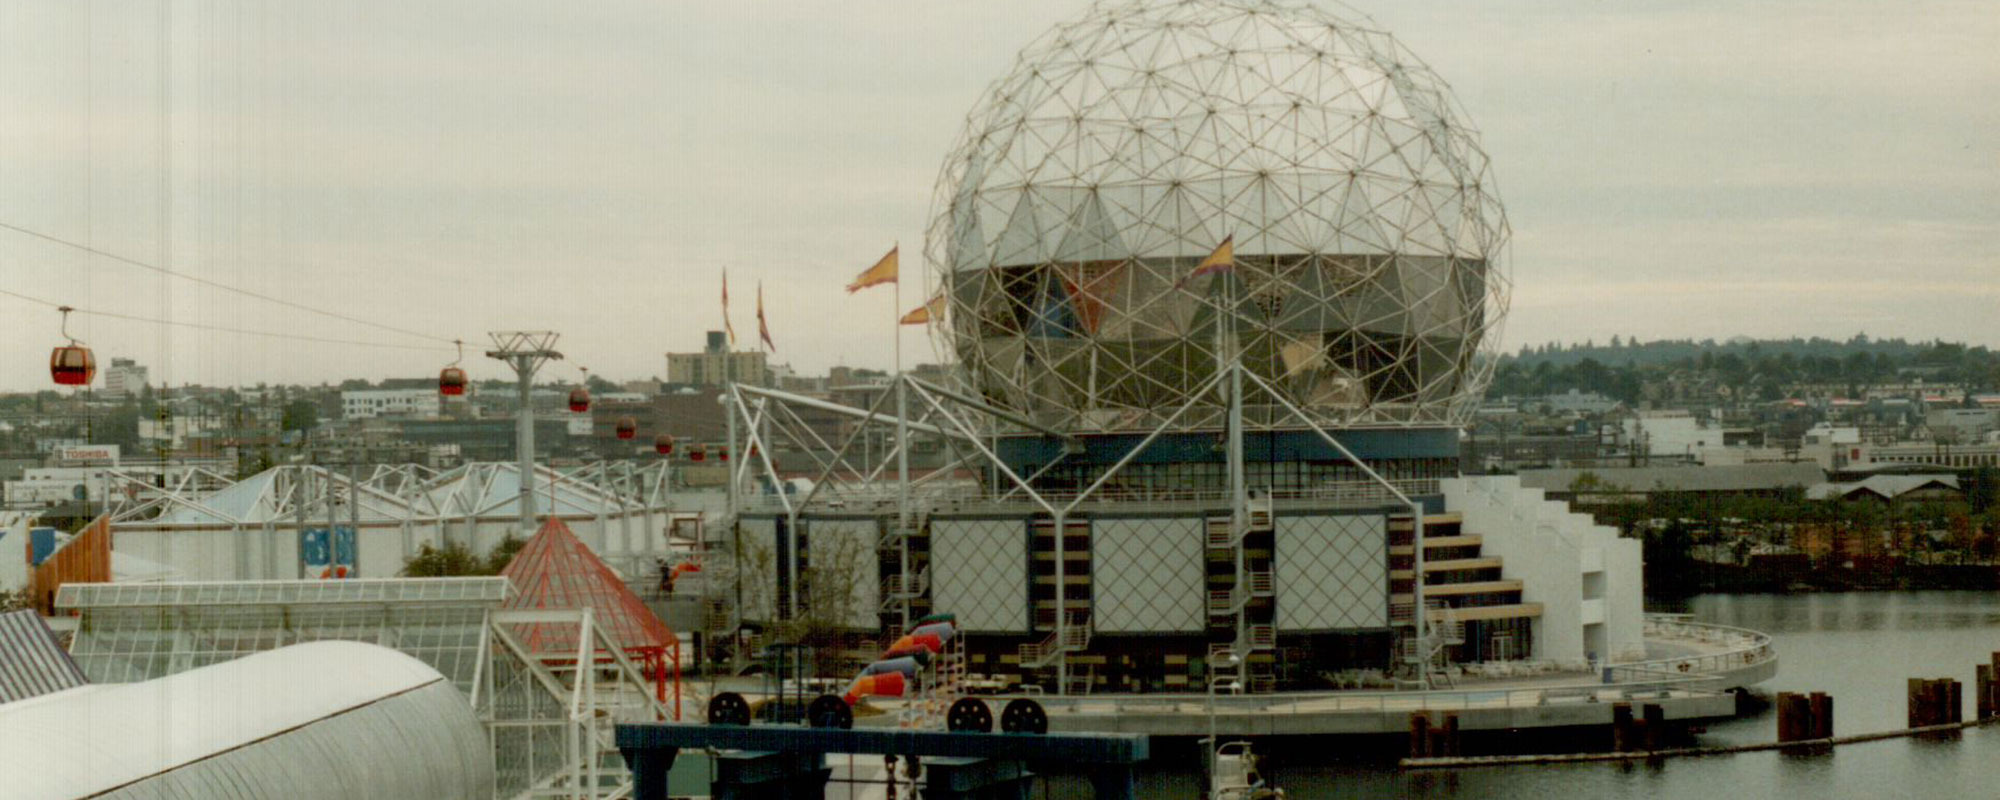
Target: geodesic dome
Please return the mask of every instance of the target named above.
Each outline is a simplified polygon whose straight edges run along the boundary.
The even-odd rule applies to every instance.
[[[1319,422],[1346,427],[1462,425],[1490,376],[1510,284],[1503,261],[1508,229],[1484,153],[1443,81],[1386,33],[1315,7],[1251,0],[1101,4],[1036,40],[976,106],[940,174],[926,246],[929,291],[949,295],[945,322],[932,326],[941,354],[959,361],[965,381],[991,401],[1066,429],[1085,432],[1146,429],[1191,400],[1196,406],[1178,428],[1220,426],[1224,396],[1194,394],[1234,355]],[[1252,427],[1288,427],[1273,397],[1247,393],[1246,415]],[[1226,238],[1234,239],[1235,268],[1190,279],[1190,272]]]

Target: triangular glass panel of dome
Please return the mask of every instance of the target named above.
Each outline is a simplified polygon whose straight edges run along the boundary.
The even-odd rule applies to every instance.
[[[1190,338],[1206,343],[1214,336],[1218,314],[1233,321],[1233,329],[1239,332],[1246,330],[1252,325],[1245,317],[1247,313],[1255,313],[1255,306],[1249,302],[1249,292],[1237,270],[1224,270],[1194,279],[1189,288],[1199,290],[1206,300],[1195,308],[1190,325]],[[1223,311],[1230,305],[1231,297],[1235,299],[1236,307],[1233,311]]]
[[[955,204],[951,212],[953,218],[950,244],[951,250],[951,270],[957,271],[988,269],[991,265],[987,255],[977,199],[969,197],[962,202]]]
[[[1226,236],[1214,228],[1210,221],[1217,217],[1220,210],[1211,203],[1201,202],[1200,189],[1187,184],[1168,187],[1166,198],[1156,206],[1145,227],[1149,239],[1156,235],[1164,236],[1167,240],[1158,244],[1148,240],[1142,252],[1200,259],[1207,256]]]
[[[1368,189],[1368,179],[1364,177],[1349,179],[1346,187],[1333,211],[1332,226],[1336,236],[1336,252],[1340,254],[1381,254],[1390,252],[1389,239],[1378,226],[1375,205]]]
[[[955,271],[988,268],[991,264],[987,257],[986,243],[980,218],[983,212],[978,191],[984,180],[984,156],[976,152],[968,158],[966,171],[952,203],[951,213],[952,219],[950,246],[951,269]]]
[[[1062,239],[1057,248],[1054,260],[1062,263],[1120,261],[1129,257],[1131,253],[1124,243],[1117,229],[1112,225],[1099,192],[1087,192],[1076,213],[1070,218]]]
[[[1021,193],[996,244],[993,263],[998,266],[1017,266],[1046,263],[1050,255],[1051,226],[1044,225],[1041,215],[1048,212],[1044,205],[1051,200],[1047,191],[1029,189]]]

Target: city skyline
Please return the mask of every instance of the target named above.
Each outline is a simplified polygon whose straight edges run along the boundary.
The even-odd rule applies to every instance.
[[[576,364],[618,380],[664,373],[664,353],[699,350],[703,331],[720,328],[720,273],[732,272],[735,323],[754,326],[751,299],[762,280],[779,362],[816,375],[835,365],[889,368],[893,318],[922,302],[919,259],[907,258],[899,305],[885,289],[848,297],[839,288],[894,243],[919,252],[936,172],[975,98],[1033,34],[1082,11],[1083,3],[1040,2],[999,7],[661,8],[635,3],[566,10],[487,5],[175,6],[167,97],[161,97],[159,10],[93,8],[87,48],[84,10],[55,2],[11,7],[0,33],[0,184],[0,222],[224,284],[436,337],[421,339],[244,298],[11,231],[0,231],[0,289],[78,307],[206,325],[439,349],[366,348],[76,317],[71,329],[99,352],[151,365],[154,383],[240,385],[425,376],[455,358],[446,339],[465,338],[474,380],[502,375],[481,353],[486,329],[555,328],[570,359],[546,378],[577,377]],[[1490,10],[1427,2],[1358,8],[1423,55],[1467,107],[1489,151],[1514,231],[1515,305],[1499,349],[1558,340],[1872,335],[2000,345],[2000,328],[1981,321],[2000,291],[1990,276],[2000,263],[2000,110],[1965,101],[2000,89],[2000,71],[1980,44],[2000,34],[2000,21],[1974,4],[1936,2],[1914,10],[1786,3],[1613,12],[1575,1]],[[54,310],[0,297],[0,391],[44,388],[47,348],[60,343]],[[937,359],[924,335],[904,327],[904,365]],[[170,148],[161,148],[161,107],[172,106]]]

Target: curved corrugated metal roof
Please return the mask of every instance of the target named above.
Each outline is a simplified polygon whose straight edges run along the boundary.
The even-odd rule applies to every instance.
[[[58,643],[52,632],[33,610],[20,610],[0,614],[0,705],[73,688],[87,683],[83,672]]]
[[[287,797],[296,799],[373,797],[490,798],[494,773],[483,730],[464,698],[437,671],[402,653],[370,644],[328,641],[295,645],[142,683],[86,686],[0,707],[0,775],[6,775],[7,797],[25,800],[96,797],[169,798]]]

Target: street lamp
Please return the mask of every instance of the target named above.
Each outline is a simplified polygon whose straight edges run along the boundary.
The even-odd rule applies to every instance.
[[[1205,741],[1208,748],[1208,772],[1213,789],[1219,757],[1219,742],[1216,729],[1215,696],[1218,689],[1238,694],[1242,688],[1241,682],[1236,678],[1218,679],[1218,668],[1234,668],[1240,663],[1240,659],[1231,648],[1215,652],[1208,666],[1206,699],[1205,703],[1208,720],[1208,735]]]

